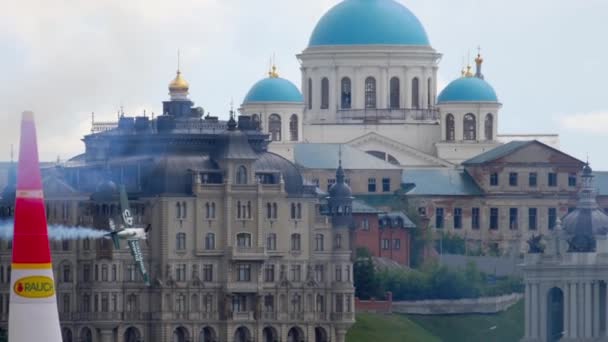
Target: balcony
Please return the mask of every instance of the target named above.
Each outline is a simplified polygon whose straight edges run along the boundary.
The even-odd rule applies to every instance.
[[[276,312],[262,312],[262,319],[266,321],[271,320],[277,320],[277,316]]]
[[[257,293],[260,289],[257,282],[246,282],[230,281],[225,284],[225,288],[226,292],[235,293]]]
[[[294,321],[303,321],[304,319],[304,312],[290,312],[289,315],[289,320]]]
[[[190,312],[189,315],[189,320],[194,321],[215,321],[219,319],[219,316],[217,312]]]
[[[333,312],[335,313],[331,313],[331,320],[334,321],[349,321],[354,322],[355,318],[354,317],[354,313],[350,312]]]
[[[264,261],[268,259],[268,256],[265,251],[265,247],[249,247],[251,248],[244,247],[240,247],[232,246],[234,247],[229,247],[228,251],[228,255],[231,260],[238,261]]]
[[[251,322],[255,321],[254,312],[232,312],[232,314],[231,318],[233,321],[244,322]]]
[[[436,109],[344,109],[337,112],[338,119],[347,120],[361,120],[365,122],[374,122],[398,120],[399,121],[435,121],[439,120],[439,111]]]

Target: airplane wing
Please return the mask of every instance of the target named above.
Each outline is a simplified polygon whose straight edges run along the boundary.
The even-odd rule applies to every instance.
[[[129,205],[127,193],[124,185],[122,185],[120,191],[120,202],[122,215],[122,219],[124,223],[126,228],[130,228],[133,226],[134,220],[130,210]]]
[[[150,286],[149,276],[145,268],[144,260],[140,245],[138,239],[128,239],[127,242],[134,260],[137,265],[145,283],[148,286]]]

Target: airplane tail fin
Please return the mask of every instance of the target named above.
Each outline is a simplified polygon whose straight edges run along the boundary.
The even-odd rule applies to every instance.
[[[120,242],[119,238],[117,234],[112,234],[112,238],[114,245],[114,246],[116,249],[120,249]]]

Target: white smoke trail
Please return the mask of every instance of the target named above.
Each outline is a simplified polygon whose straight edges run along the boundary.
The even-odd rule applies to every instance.
[[[74,226],[56,225],[48,224],[49,239],[58,241],[65,240],[99,239],[109,232],[88,227]],[[13,222],[6,221],[4,222],[0,222],[0,240],[13,240]]]

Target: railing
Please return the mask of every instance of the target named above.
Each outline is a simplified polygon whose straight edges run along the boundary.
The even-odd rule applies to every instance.
[[[353,321],[354,319],[354,313],[350,312],[333,312],[335,313],[331,313],[331,320],[334,321]]]
[[[228,252],[230,259],[235,260],[260,261],[267,259],[267,255],[264,247],[253,247],[249,248],[241,247],[231,247]]]
[[[93,122],[92,125],[91,132],[94,133],[99,133],[109,131],[117,128],[118,126],[118,122]]]
[[[233,312],[232,315],[232,320],[237,321],[254,321],[254,312]]]
[[[302,321],[304,318],[304,312],[292,312],[290,313],[289,314],[289,319],[293,321]]]
[[[223,130],[227,129],[227,123],[217,122],[193,121],[185,121],[175,120],[175,128],[182,130],[199,130],[197,131],[206,130],[212,130],[214,129],[219,130]]]
[[[263,320],[275,320],[277,319],[277,315],[276,312],[262,312],[262,316]]]
[[[424,121],[439,120],[439,111],[436,109],[346,109],[342,110],[338,110],[338,119],[359,120],[370,121],[393,120],[409,120]]]

